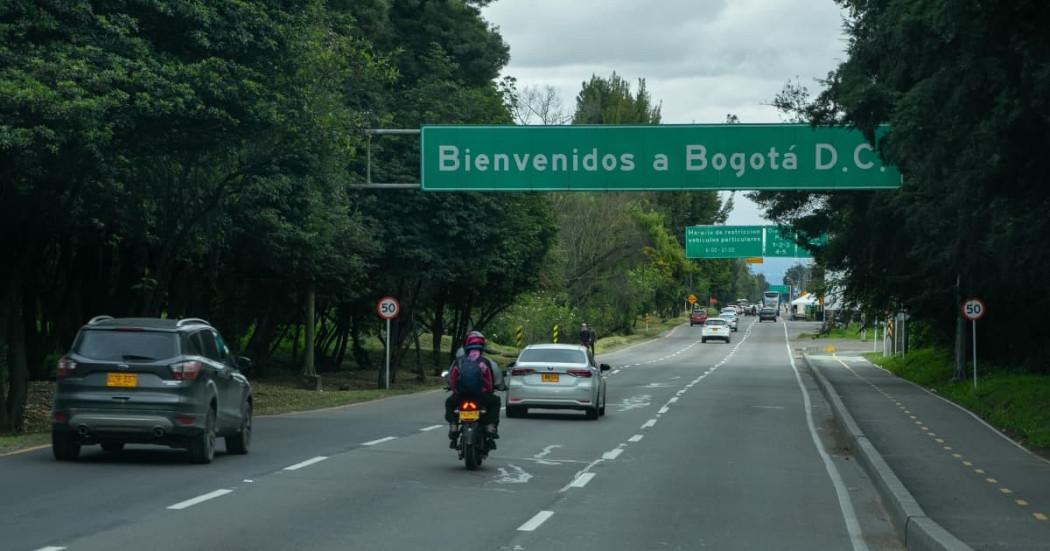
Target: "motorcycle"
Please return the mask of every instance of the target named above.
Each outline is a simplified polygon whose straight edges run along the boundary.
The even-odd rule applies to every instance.
[[[467,470],[476,470],[487,456],[489,451],[493,449],[491,437],[486,434],[480,423],[481,417],[485,415],[486,411],[480,408],[478,402],[471,400],[463,400],[455,411],[458,423],[457,451],[460,459],[464,460]]]

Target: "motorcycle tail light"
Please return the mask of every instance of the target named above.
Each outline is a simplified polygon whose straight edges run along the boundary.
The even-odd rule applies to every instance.
[[[461,404],[460,409],[462,411],[475,411],[479,408],[476,403],[471,401],[466,401]]]

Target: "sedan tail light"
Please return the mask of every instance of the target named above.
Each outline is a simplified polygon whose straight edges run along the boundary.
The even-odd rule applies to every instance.
[[[196,379],[202,371],[203,365],[200,361],[188,361],[174,364],[170,367],[175,379],[178,380],[192,381]]]
[[[514,368],[511,372],[511,376],[523,376],[531,374],[535,372],[532,368]]]
[[[65,378],[71,376],[78,365],[73,360],[68,357],[63,357],[58,361],[56,374],[57,378]]]
[[[593,375],[590,369],[568,369],[568,374],[575,377],[589,378]]]

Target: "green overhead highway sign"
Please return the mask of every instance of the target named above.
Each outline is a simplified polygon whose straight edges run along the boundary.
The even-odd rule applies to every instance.
[[[762,256],[763,226],[692,226],[686,228],[685,245],[687,258],[741,258]]]
[[[426,191],[572,191],[674,190],[889,189],[900,187],[901,176],[895,168],[883,165],[878,155],[858,131],[841,127],[813,127],[803,124],[723,124],[719,125],[660,125],[638,126],[593,125],[541,126],[424,126],[421,130],[421,186]]]
[[[785,285],[769,285],[768,291],[772,292],[776,292],[785,295],[789,293],[789,288]]]

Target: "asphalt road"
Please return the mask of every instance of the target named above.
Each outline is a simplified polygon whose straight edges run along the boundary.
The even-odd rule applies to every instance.
[[[794,360],[787,334],[812,329],[804,324],[757,323],[745,317],[732,343],[699,343],[700,328],[680,327],[662,338],[598,358],[611,365],[607,416],[590,422],[580,413],[543,413],[502,421],[500,446],[479,471],[467,472],[448,445],[441,416],[444,393],[432,392],[324,411],[256,419],[253,452],[247,456],[218,456],[212,465],[189,465],[180,451],[141,446],[112,455],[87,447],[78,463],[56,463],[47,449],[0,459],[0,548],[13,550],[202,549],[439,549],[461,550],[600,549],[852,549],[893,550],[901,548],[870,482],[843,448],[828,409],[809,374]]]

